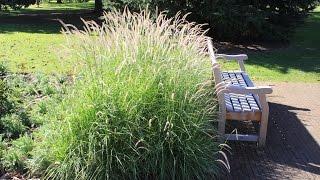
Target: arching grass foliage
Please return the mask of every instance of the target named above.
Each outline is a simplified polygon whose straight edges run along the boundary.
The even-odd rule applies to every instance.
[[[33,158],[29,164],[34,173],[41,173],[46,179],[203,179],[216,177],[219,172],[217,157],[219,146],[215,139],[216,133],[212,123],[215,119],[216,105],[210,80],[210,67],[205,50],[207,37],[199,25],[187,22],[185,18],[178,15],[173,18],[168,19],[165,14],[160,14],[154,19],[147,10],[137,14],[126,10],[122,13],[118,12],[104,13],[102,27],[92,21],[84,21],[85,30],[79,30],[71,25],[64,25],[64,32],[69,40],[68,46],[78,57],[78,63],[74,66],[80,74],[74,78],[74,84],[70,89],[62,102],[52,104],[45,117],[47,121],[34,136],[36,143],[33,152]]]

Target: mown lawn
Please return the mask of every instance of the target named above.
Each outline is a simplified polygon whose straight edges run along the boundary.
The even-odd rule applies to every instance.
[[[5,62],[13,71],[30,72],[40,71],[43,72],[62,72],[66,70],[66,67],[60,66],[59,57],[59,52],[64,42],[64,36],[60,34],[57,28],[53,26],[31,25],[7,25],[0,25],[0,42],[1,46],[0,51],[0,57],[1,61]],[[54,32],[55,29],[58,32]],[[22,29],[25,31],[20,31]]]
[[[299,28],[296,31],[291,41],[291,45],[287,48],[279,49],[269,53],[260,53],[253,55],[251,61],[249,61],[250,66],[248,68],[249,72],[256,78],[260,80],[265,80],[286,81],[295,82],[299,81],[306,82],[320,82],[320,38],[319,34],[320,30],[320,8],[317,8],[311,15],[307,20],[305,24],[301,24]]]
[[[75,23],[79,25],[81,21],[80,17],[88,18],[92,17],[96,18],[96,14],[93,13],[94,1],[90,1],[86,3],[67,3],[63,4],[49,3],[44,3],[40,5],[40,8],[33,4],[30,8],[7,12],[0,12],[0,25],[0,62],[4,62],[13,71],[26,73],[30,72],[53,73],[67,73],[71,70],[71,66],[66,59],[70,60],[63,47],[65,40],[64,36],[61,32],[61,24],[57,21],[60,19],[68,23]]]
[[[64,73],[69,72],[72,66],[66,62],[68,54],[61,49],[65,41],[63,36],[60,32],[60,25],[57,23],[42,23],[32,22],[28,23],[24,22],[19,24],[11,23],[0,24],[0,61],[5,61],[13,71],[26,72]],[[261,81],[309,82],[320,82],[320,37],[317,32],[320,32],[320,8],[317,8],[310,16],[305,23],[300,25],[297,29],[292,38],[289,46],[285,48],[280,48],[268,51],[255,52],[249,54],[249,60],[245,62],[247,70],[254,80]],[[15,16],[22,13],[29,14],[35,13],[66,12],[70,13],[72,9],[78,10],[91,9],[93,6],[92,0],[88,3],[80,4],[68,4],[58,5],[54,3],[44,4],[39,8],[33,6],[28,9],[13,12],[10,16]],[[0,14],[0,22],[9,16],[6,14]],[[234,66],[234,64],[227,63],[224,66],[229,68]]]
[[[290,45],[288,47],[276,49],[268,51],[249,53],[249,60],[245,62],[248,73],[256,80],[261,81],[271,81],[294,82],[320,82],[320,38],[319,34],[320,30],[320,7],[318,7],[309,17],[304,24],[301,24],[296,30],[290,41]],[[225,67],[230,68],[234,68],[236,67],[235,63],[224,63]]]

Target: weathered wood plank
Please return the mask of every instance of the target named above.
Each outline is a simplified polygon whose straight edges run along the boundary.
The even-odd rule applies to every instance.
[[[255,142],[257,141],[259,137],[257,135],[241,134],[225,134],[225,139],[231,141],[248,141]]]
[[[242,72],[241,74],[239,71],[239,75],[240,73],[247,85],[247,87],[254,87],[254,84],[251,80],[247,74],[247,73]]]
[[[266,100],[266,95],[262,94],[264,95],[259,95],[261,104],[263,109],[262,108],[262,113],[260,126],[259,135],[259,144],[258,142],[259,147],[261,147],[265,146],[267,132],[268,120],[269,108],[268,104]]]
[[[226,119],[229,120],[238,120],[243,121],[247,120],[256,121],[260,121],[261,119],[261,112],[259,111],[254,112],[244,111],[236,111],[236,110],[232,112],[227,112],[226,115]]]
[[[259,105],[258,99],[251,94],[245,95],[241,94],[227,93],[225,95],[225,99],[226,107],[228,112],[246,112],[250,111],[252,112],[256,112],[260,110]],[[247,87],[249,87],[254,84],[252,82],[247,76],[245,81],[245,79],[242,74],[244,74],[241,72],[222,72],[221,74],[221,78],[223,82],[229,83],[229,82],[236,86]],[[249,84],[246,83],[248,82]]]

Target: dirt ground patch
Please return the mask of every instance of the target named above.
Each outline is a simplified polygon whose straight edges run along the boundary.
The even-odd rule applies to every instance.
[[[229,159],[231,168],[231,173],[228,178],[231,179],[320,179],[320,89],[320,84],[292,83],[270,83],[260,82],[261,85],[269,85],[273,87],[274,91],[268,98],[270,107],[270,112],[266,147],[263,149],[257,149],[254,143],[236,142],[230,143],[233,155],[229,155]]]

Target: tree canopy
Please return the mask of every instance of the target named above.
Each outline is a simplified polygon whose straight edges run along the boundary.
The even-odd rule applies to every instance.
[[[228,39],[233,40],[264,39],[273,40],[286,39],[288,35],[288,32],[294,24],[296,22],[319,3],[319,0],[266,0],[260,1],[262,0],[110,0],[112,5],[118,8],[128,7],[131,9],[138,11],[142,8],[149,7],[149,9],[167,10],[169,14],[173,15],[180,10],[183,14],[190,13],[189,20],[201,23],[208,23],[209,27],[212,31],[215,38]]]
[[[24,7],[28,7],[28,6],[36,3],[36,0],[0,0],[0,10],[2,9],[6,9],[10,7],[10,8],[15,9],[19,9]]]

